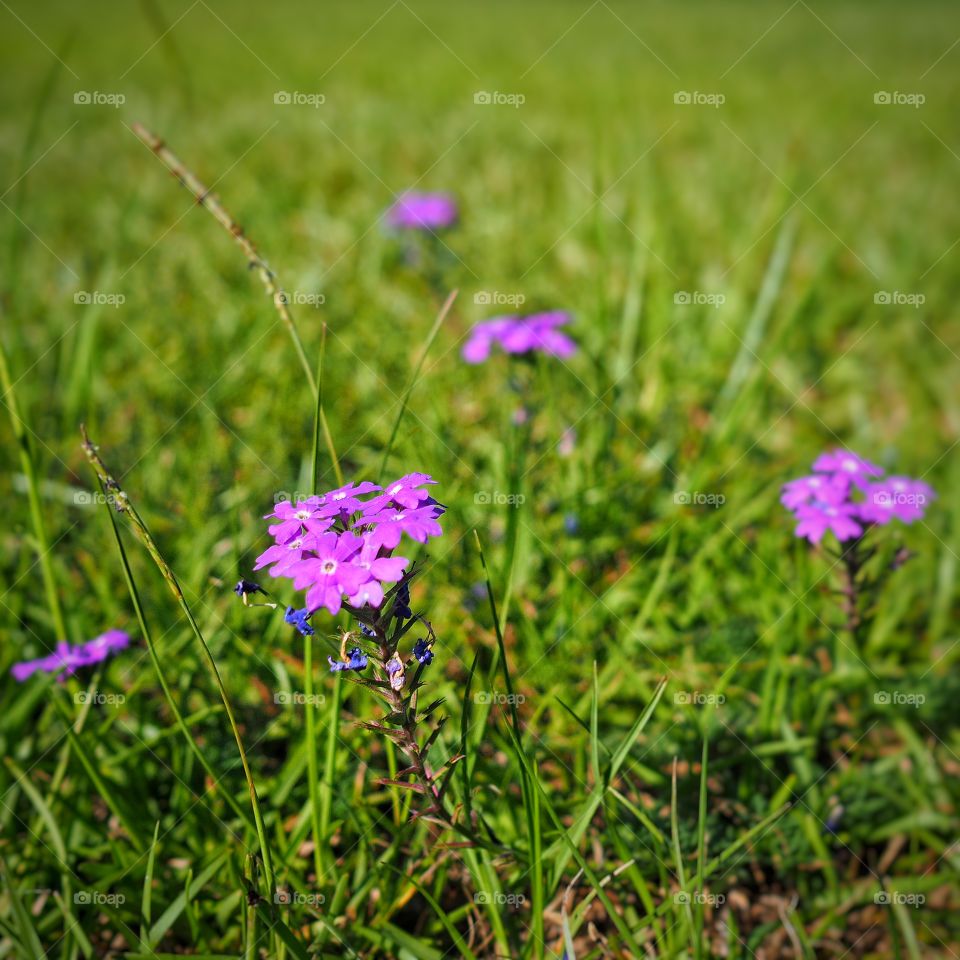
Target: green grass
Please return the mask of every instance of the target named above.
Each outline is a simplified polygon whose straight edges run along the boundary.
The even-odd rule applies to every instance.
[[[0,8],[0,52],[11,80],[0,91],[1,328],[0,492],[7,507],[0,554],[0,957],[527,957],[944,957],[958,948],[957,501],[960,426],[956,179],[960,154],[954,95],[960,15],[949,3],[441,3],[247,4],[168,2],[27,5]],[[380,716],[368,693],[327,674],[337,624],[322,615],[311,651],[269,608],[244,608],[231,591],[267,543],[262,519],[278,493],[336,486],[332,447],[347,480],[429,471],[448,510],[413,595],[440,638],[423,696],[444,698],[434,764],[463,753],[448,790],[475,842],[415,818],[413,792],[376,783],[403,766],[402,756],[361,722]],[[797,542],[777,495],[823,449],[842,443],[894,471],[924,477],[941,495],[921,524],[885,532],[917,553],[891,580],[857,646],[841,631],[830,562]],[[458,352],[468,327],[496,310],[475,300],[484,290],[525,297],[524,310],[569,308],[582,352],[568,363],[463,365]],[[287,292],[323,296],[323,304],[290,303],[310,370],[318,372],[329,441],[297,349],[243,253],[132,133],[135,120],[157,132],[242,225]],[[379,226],[393,193],[413,185],[456,192],[463,221],[440,242],[407,249]],[[61,684],[38,677],[18,686],[8,667],[116,626],[131,631],[136,648]],[[98,483],[80,445],[82,421],[156,541],[152,559],[125,516],[97,502]],[[322,107],[274,105],[279,90],[324,94]],[[475,105],[477,90],[524,94],[521,107]],[[874,104],[877,90],[924,94],[922,107]],[[721,107],[674,104],[677,90],[724,94]],[[122,107],[74,104],[76,91],[124,94]],[[675,303],[683,290],[724,296],[721,306]],[[120,305],[74,303],[80,290],[124,297]],[[924,296],[920,306],[874,302],[882,291]],[[920,706],[876,702],[882,691],[923,696]],[[724,499],[719,507],[676,502],[683,491]],[[260,803],[252,806],[231,713]],[[523,499],[520,507],[482,502],[492,492]],[[557,444],[571,425],[577,442],[566,457]]]

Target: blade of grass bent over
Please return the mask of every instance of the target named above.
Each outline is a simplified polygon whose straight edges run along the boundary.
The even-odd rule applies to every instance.
[[[152,634],[147,624],[141,601],[122,540],[119,527],[107,496],[107,489],[98,475],[99,482],[118,549],[126,583],[133,607],[153,665],[166,700],[174,716],[177,725],[191,750],[197,758],[214,785],[222,794],[227,803],[249,828],[256,829],[249,816],[232,794],[222,783],[193,736],[184,719],[163,671]]]
[[[318,389],[314,375],[296,326],[288,307],[288,296],[278,287],[275,276],[241,227],[231,216],[210,191],[166,146],[163,140],[139,123],[133,123],[132,131],[160,160],[177,180],[191,193],[198,204],[206,209],[234,239],[245,255],[250,266],[256,270],[281,319],[291,338],[305,373],[312,393],[316,395]]]
[[[262,857],[267,888],[271,898],[274,891],[272,862],[258,795],[249,764],[233,711],[219,670],[175,575],[160,553],[148,529],[124,491],[105,465],[96,448],[87,435],[85,428],[81,428],[83,439],[83,448],[102,485],[113,494],[115,509],[126,516],[137,537],[145,547],[166,581],[183,612],[201,648],[203,657],[215,682],[226,712],[237,746],[249,791],[254,820]]]

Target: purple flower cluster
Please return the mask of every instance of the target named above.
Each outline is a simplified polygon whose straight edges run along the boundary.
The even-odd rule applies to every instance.
[[[72,675],[79,668],[102,662],[116,652],[125,648],[131,643],[131,637],[121,630],[110,630],[90,641],[77,645],[66,642],[59,643],[53,653],[45,657],[15,664],[10,671],[17,681],[22,682],[38,671],[49,673],[60,673],[61,680],[67,675]]]
[[[838,450],[819,456],[813,465],[813,474],[790,481],[784,486],[780,501],[794,514],[798,522],[795,534],[817,544],[827,531],[832,531],[840,542],[862,536],[870,526],[887,524],[894,519],[909,524],[923,517],[926,506],[936,495],[931,487],[922,481],[903,476],[884,477],[881,468],[848,451]]]
[[[522,354],[537,351],[564,359],[573,355],[577,350],[577,344],[570,337],[556,329],[570,321],[570,315],[562,311],[553,311],[521,316],[511,316],[499,317],[473,325],[462,351],[463,360],[472,364],[483,363],[489,356],[495,343],[508,354]]]
[[[386,219],[389,226],[398,229],[433,230],[448,228],[456,223],[458,216],[457,206],[451,195],[443,193],[427,193],[407,192],[399,196],[387,212]]]
[[[382,488],[370,482],[352,484],[294,503],[285,501],[264,518],[276,521],[268,527],[276,542],[258,558],[255,569],[269,567],[271,576],[292,578],[296,590],[306,590],[306,605],[303,611],[288,611],[287,620],[303,632],[306,619],[321,607],[336,615],[345,601],[351,608],[380,608],[385,594],[383,584],[400,582],[409,562],[406,557],[392,556],[403,534],[420,543],[443,534],[438,519],[445,510],[423,487],[436,482],[427,474],[411,473]]]

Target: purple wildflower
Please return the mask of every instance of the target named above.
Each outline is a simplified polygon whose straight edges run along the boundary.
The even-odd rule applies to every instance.
[[[795,534],[817,544],[827,531],[832,531],[841,542],[862,536],[870,526],[886,524],[895,519],[909,524],[923,517],[925,507],[936,495],[925,482],[902,476],[881,479],[882,469],[849,451],[839,450],[819,456],[813,466],[816,473],[793,480],[784,485],[780,500],[795,516],[799,522]]]
[[[306,590],[305,616],[300,620],[288,611],[288,621],[302,630],[307,618],[322,606],[335,615],[345,603],[354,608],[378,608],[384,603],[384,585],[402,580],[410,561],[406,558],[392,555],[404,534],[421,543],[443,533],[437,519],[446,509],[432,498],[425,487],[436,482],[425,473],[409,473],[384,488],[367,481],[346,486],[293,504],[280,504],[268,518],[279,521],[269,527],[276,541],[258,557],[254,569],[269,567],[270,575],[292,579],[296,590]],[[236,592],[247,599],[240,584]]]
[[[866,498],[860,506],[861,518],[866,521],[883,525],[893,519],[897,519],[905,523],[911,523],[924,517],[926,505],[936,497],[931,487],[924,482],[901,476],[893,476],[868,485],[864,492]]]
[[[560,310],[523,316],[513,316],[499,317],[474,325],[462,350],[463,359],[470,364],[482,363],[488,358],[494,345],[499,345],[507,354],[524,354],[537,351],[563,359],[570,357],[577,351],[577,343],[556,328],[570,322],[570,315]]]
[[[293,503],[286,501],[279,503],[273,513],[266,515],[265,519],[275,518],[281,521],[267,528],[278,544],[283,544],[300,537],[306,532],[319,535],[328,529],[334,522],[319,509],[321,503],[308,501]]]
[[[306,549],[304,537],[298,537],[287,543],[277,543],[265,551],[258,557],[253,569],[257,570],[270,565],[269,574],[274,577],[287,576],[289,569],[300,562]]]
[[[353,647],[350,652],[348,660],[334,661],[332,657],[327,656],[331,667],[331,672],[337,672],[349,670],[358,671],[365,669],[368,663],[368,658],[359,647]]]
[[[437,483],[429,475],[422,473],[411,473],[384,487],[384,495],[398,506],[413,509],[421,505],[424,501],[429,499],[429,492],[420,488],[425,485]]]
[[[285,622],[294,626],[302,636],[313,636],[315,632],[311,625],[307,622],[310,614],[306,608],[298,610],[288,605],[284,617]]]
[[[367,605],[377,608],[382,604],[384,594],[382,583],[391,583],[399,581],[402,577],[409,560],[403,557],[392,557],[380,556],[380,545],[376,543],[368,536],[364,541],[359,553],[353,560],[354,565],[366,572],[368,578],[349,600],[351,606],[357,608]]]
[[[403,689],[405,682],[405,675],[403,663],[397,653],[395,652],[385,665],[385,669],[388,676],[391,688],[395,691],[399,691]]]
[[[844,477],[819,474],[815,474],[790,481],[784,485],[780,503],[791,510],[813,502],[840,504],[845,500],[849,491],[849,481]]]
[[[58,673],[63,671],[63,676],[73,674],[78,668],[102,662],[118,651],[127,647],[131,641],[130,636],[121,630],[110,630],[90,641],[75,646],[65,642],[58,643],[55,651],[47,656],[30,661],[15,664],[10,671],[17,681],[21,683],[35,672]]]
[[[254,582],[241,579],[235,586],[234,591],[238,597],[242,598],[249,595],[257,593],[266,593],[260,585]]]
[[[799,521],[795,532],[798,537],[805,538],[816,545],[827,531],[831,530],[841,542],[862,535],[863,529],[857,521],[858,515],[857,505],[851,504],[833,504],[806,504],[797,508],[795,515]]]
[[[869,482],[869,478],[881,476],[883,471],[877,466],[849,451],[843,450],[836,450],[818,457],[813,466],[814,472],[827,473],[846,478],[862,488]]]
[[[398,545],[403,532],[420,543],[426,543],[429,537],[440,536],[443,532],[436,518],[443,512],[439,504],[432,504],[427,506],[414,509],[386,510],[365,519],[367,523],[376,525],[369,537],[372,543],[392,549]]]
[[[402,583],[398,588],[395,595],[392,610],[392,615],[399,619],[410,619],[413,615],[410,605],[410,592],[408,583]]]
[[[356,512],[364,507],[364,502],[358,499],[359,497],[372,492],[381,490],[381,487],[368,481],[364,481],[357,485],[349,484],[326,493],[323,498],[324,502],[321,511],[331,516],[339,514],[350,514]]]
[[[444,193],[427,193],[407,192],[398,196],[394,203],[387,212],[386,217],[387,223],[392,227],[400,229],[436,230],[447,228],[455,224],[458,218],[457,206],[452,196]]]
[[[421,637],[415,643],[413,649],[413,655],[422,665],[427,666],[433,661],[434,657],[430,644]]]
[[[306,608],[312,612],[325,606],[334,616],[341,609],[343,593],[352,594],[365,580],[366,572],[350,562],[360,549],[361,542],[359,538],[349,533],[337,534],[331,532],[322,534],[308,543],[312,555],[289,568],[289,572],[294,578],[294,589],[307,589]]]

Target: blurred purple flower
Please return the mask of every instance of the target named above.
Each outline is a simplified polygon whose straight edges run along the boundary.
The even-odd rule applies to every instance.
[[[399,229],[437,230],[451,227],[457,222],[458,214],[456,203],[451,195],[444,193],[429,193],[407,192],[398,196],[394,203],[387,212],[386,219],[389,226]]]
[[[818,544],[826,532],[832,531],[841,542],[862,536],[870,526],[883,525],[895,519],[905,523],[911,523],[923,517],[926,506],[936,496],[931,487],[922,481],[903,476],[895,476],[881,479],[883,471],[877,466],[849,451],[839,450],[819,456],[813,466],[817,473],[790,481],[784,485],[780,500],[798,519],[795,535]]]
[[[55,652],[42,658],[15,664],[10,671],[17,681],[22,682],[34,673],[40,671],[48,673],[63,672],[62,676],[71,675],[79,668],[102,662],[116,652],[125,648],[131,643],[131,637],[121,630],[110,630],[90,641],[75,646],[65,642],[58,643]]]
[[[780,503],[791,510],[814,501],[835,504],[841,503],[846,499],[849,489],[849,481],[842,477],[819,475],[806,476],[790,481],[784,485]]]
[[[893,476],[868,485],[864,492],[866,498],[860,506],[860,513],[863,520],[878,524],[885,524],[894,518],[908,524],[923,518],[926,507],[936,496],[931,487],[922,481],[902,476]]]
[[[869,478],[881,476],[883,472],[881,468],[847,450],[836,450],[831,452],[820,455],[814,463],[813,468],[814,472],[834,474],[834,476],[845,477],[862,488],[869,482]]]
[[[819,543],[825,533],[829,530],[833,531],[840,542],[862,535],[863,529],[857,521],[858,511],[857,506],[852,504],[806,504],[797,508],[795,515],[799,521],[795,531],[796,536],[807,539],[813,544]]]
[[[483,363],[489,356],[495,343],[508,354],[523,354],[531,352],[539,352],[565,359],[575,354],[578,348],[574,340],[555,328],[570,322],[571,317],[567,312],[554,311],[522,316],[500,317],[474,325],[462,350],[462,356],[465,361],[472,364]]]

